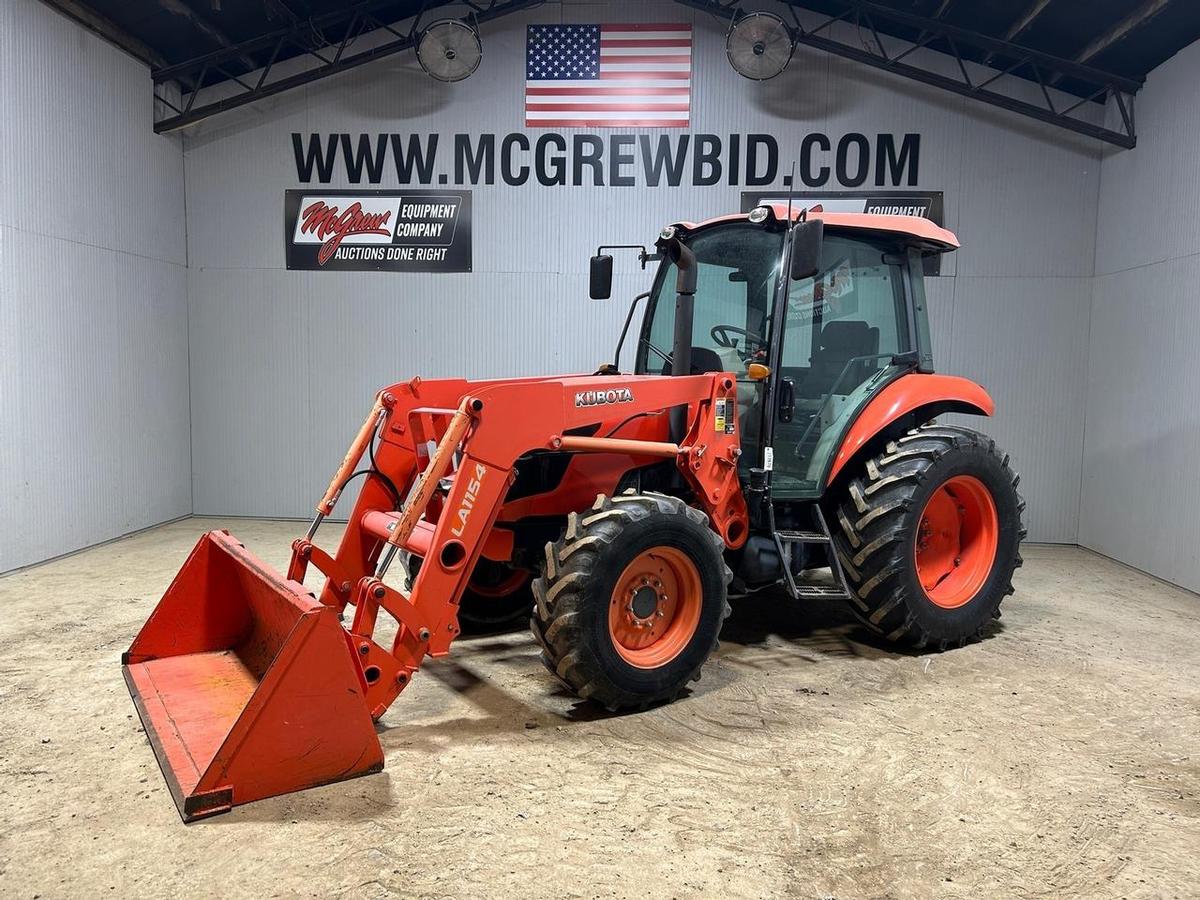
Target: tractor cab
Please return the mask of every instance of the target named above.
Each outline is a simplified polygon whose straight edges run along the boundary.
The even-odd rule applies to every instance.
[[[745,215],[724,217],[700,224],[682,223],[664,229],[657,244],[663,258],[653,284],[637,344],[636,374],[692,374],[722,370],[737,376],[738,422],[743,444],[742,475],[757,467],[771,471],[774,499],[815,499],[821,495],[837,450],[858,413],[890,383],[911,370],[931,371],[932,363],[922,274],[924,255],[952,250],[958,245],[952,234],[921,218],[813,213],[788,215],[786,207],[762,206]],[[681,305],[691,307],[689,367],[682,371],[676,365],[677,313]],[[694,291],[688,303],[678,292],[681,266],[694,266]]]

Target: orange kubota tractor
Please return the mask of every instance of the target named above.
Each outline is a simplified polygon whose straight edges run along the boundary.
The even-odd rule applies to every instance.
[[[632,374],[607,364],[597,374],[476,381],[415,379],[383,388],[281,575],[223,530],[204,535],[122,660],[127,683],[182,816],[189,821],[253,800],[377,771],[384,760],[373,724],[412,681],[425,655],[444,656],[462,628],[488,628],[527,616],[548,670],[573,691],[609,709],[638,709],[675,698],[701,673],[729,610],[727,597],[781,585],[794,598],[844,598],[866,627],[888,641],[942,649],[979,637],[1009,593],[1023,532],[1016,477],[992,440],[971,429],[932,421],[946,413],[992,414],[993,401],[975,382],[934,373],[923,284],[923,260],[958,247],[954,235],[921,218],[800,212],[766,205],[748,213],[664,228],[652,256],[660,263],[651,291],[634,300],[624,329],[646,299]],[[319,526],[356,474],[362,486],[336,554],[313,543]],[[591,296],[604,299],[611,292],[612,256],[596,256],[591,265]],[[390,647],[375,640],[381,610],[397,622]],[[326,576],[319,597],[302,586],[310,565]]]

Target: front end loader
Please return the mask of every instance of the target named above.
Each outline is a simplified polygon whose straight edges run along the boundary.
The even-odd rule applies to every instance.
[[[892,642],[943,649],[983,636],[1011,587],[1023,532],[1016,476],[991,439],[958,425],[934,424],[943,413],[992,414],[992,400],[971,381],[933,373],[922,276],[924,258],[956,248],[955,236],[919,218],[797,212],[768,205],[743,214],[669,226],[642,260],[659,262],[654,284],[631,305],[626,334],[640,301],[646,301],[631,373],[620,372],[620,356],[595,374],[479,381],[411,379],[382,389],[282,573],[274,571],[223,530],[204,535],[123,658],[124,676],[181,815],[188,822],[253,800],[379,771],[384,759],[373,725],[412,681],[426,655],[444,656],[461,631],[502,627],[518,617],[528,620],[548,670],[578,695],[613,710],[638,709],[676,699],[697,676],[714,649],[732,597],[779,586],[792,598],[844,599],[868,629]],[[332,553],[316,543],[319,527],[355,478],[363,480],[340,545]],[[597,300],[610,294],[611,256],[592,258],[591,294]],[[395,621],[392,641],[377,637],[380,613]],[[319,593],[303,586],[310,566],[325,576]]]

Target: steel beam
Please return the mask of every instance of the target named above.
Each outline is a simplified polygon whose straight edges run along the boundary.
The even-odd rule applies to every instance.
[[[794,12],[805,7],[803,0],[792,2],[794,39],[799,43],[1128,149],[1136,145],[1131,102],[1144,80],[1119,77],[1076,61],[1068,60],[954,26],[940,19],[921,17],[865,0],[842,0],[843,10],[816,28],[806,29]],[[186,86],[179,105],[169,106],[170,114],[156,121],[155,130],[160,133],[184,127],[206,118],[414,47],[419,36],[418,25],[424,12],[448,4],[450,0],[427,0],[418,16],[405,28],[384,24],[374,15],[388,0],[363,0],[323,16],[291,21],[287,27],[183,62],[153,70],[154,84],[176,82]],[[914,51],[936,41],[948,48],[961,76],[955,77],[906,61]],[[1040,86],[1044,104],[1025,101],[991,89],[998,78],[1015,73],[1032,73],[1031,81]],[[1104,102],[1112,100],[1121,112],[1122,130],[1115,130],[1070,115],[1089,101]],[[470,4],[474,20],[481,23],[540,4],[543,0],[489,0]],[[1057,110],[1047,87],[1057,78],[1067,78],[1087,86],[1083,102]],[[961,49],[972,48],[980,56],[994,56],[1013,61],[1004,68],[973,82]],[[739,15],[739,0],[676,0],[680,4],[702,10],[729,22]],[[255,77],[233,78],[224,67],[246,54],[265,53],[270,59]],[[310,67],[273,80],[278,58],[288,48],[312,57]],[[832,36],[832,24],[843,21],[871,31],[874,41],[845,42]],[[345,52],[352,40],[371,28],[394,37],[368,50],[350,54]],[[880,35],[914,29],[921,37],[899,53],[889,54]],[[205,88],[220,79],[241,89],[227,97],[207,102],[200,98]],[[1050,0],[1037,0],[1014,25],[1017,34],[1044,10]],[[313,43],[313,35],[341,34],[340,40]],[[1151,0],[1145,5],[1164,4],[1169,0]]]
[[[379,9],[393,4],[393,0],[361,0],[334,12],[309,18],[291,20],[287,26],[238,43],[231,47],[220,49],[194,57],[181,63],[154,69],[151,76],[156,84],[176,80],[182,75],[198,73],[206,67],[220,66],[233,60],[242,53],[252,53],[269,50],[281,42],[290,42],[299,47],[308,47],[311,43],[310,39],[306,45],[300,37],[311,39],[313,33],[320,33],[348,23],[353,15],[371,15]],[[431,3],[428,8],[443,4]]]
[[[1052,0],[1036,0],[1006,31],[1004,39],[1008,41],[1013,41],[1032,25],[1048,7]]]
[[[164,11],[185,20],[189,26],[222,48],[230,48],[234,46],[234,42],[220,29],[209,22],[199,14],[184,0],[157,0],[158,6]],[[249,72],[258,68],[256,61],[245,53],[240,53],[236,57]]]
[[[867,0],[841,0],[850,13],[882,21],[889,21],[916,29],[926,29],[944,38],[981,50],[987,50],[1025,58],[1047,70],[1090,83],[1108,83],[1121,86],[1126,92],[1137,92],[1145,79],[1134,79],[1116,75],[1073,61],[1035,50],[955,26],[892,9]],[[791,4],[803,8],[803,2]]]
[[[1108,48],[1122,40],[1138,28],[1146,24],[1167,8],[1172,0],[1146,0],[1140,6],[1105,32],[1095,38],[1074,57],[1076,62],[1087,63]],[[1063,78],[1059,73],[1050,79],[1050,85],[1056,85]]]
[[[142,41],[122,29],[110,20],[90,8],[75,0],[43,0],[47,5],[91,31],[115,46],[152,67],[164,66],[166,62],[160,54]]]
[[[956,27],[945,22],[906,13],[865,0],[842,0],[843,11],[811,29],[804,27],[795,13],[806,5],[802,2],[791,2],[794,24],[792,31],[796,42],[1074,132],[1128,149],[1136,145],[1132,113],[1132,96],[1141,88],[1143,80],[1117,76],[1086,65]],[[1083,104],[1076,104],[1064,111],[1056,109],[1047,87],[1047,77],[1066,77],[1089,86],[1087,98],[1102,102],[1112,97],[1121,111],[1122,131],[1085,121],[1069,114]],[[949,47],[951,59],[956,60],[961,77],[954,77],[905,61],[913,51],[937,40]],[[990,89],[997,79],[1022,69],[1032,73],[1034,84],[1040,84],[1044,105],[1024,100]],[[961,49],[968,48],[1014,60],[1005,70],[990,73],[977,82],[972,81]],[[888,33],[888,25],[917,31],[923,36],[900,53],[889,55],[878,36],[880,32]],[[717,0],[675,0],[679,3],[732,21],[738,14],[735,8]],[[875,39],[845,42],[829,35],[835,22],[844,22],[870,31]]]
[[[1095,39],[1075,57],[1076,61],[1086,63],[1114,44],[1125,38],[1133,31],[1145,24],[1167,8],[1172,0],[1147,0],[1133,12],[1110,29]]]
[[[1004,36],[1005,41],[1012,42],[1034,23],[1047,8],[1052,0],[1035,0],[1007,29]],[[983,60],[984,65],[991,65],[995,57],[995,53],[988,53]]]
[[[185,63],[157,70],[152,73],[155,84],[191,78],[197,88],[184,96],[182,108],[171,109],[171,114],[155,121],[154,129],[158,133],[173,131],[215,115],[357,67],[414,47],[420,36],[418,15],[405,30],[380,21],[372,15],[376,9],[389,4],[384,0],[371,0],[350,5],[337,12],[296,23],[290,27],[198,57]],[[225,73],[221,66],[242,53],[269,50],[270,60],[255,77],[231,78],[242,90],[221,99],[205,102],[200,97],[203,88],[216,82],[208,77],[212,72]],[[472,22],[483,23],[540,4],[544,0],[492,0],[486,3],[472,4]],[[309,68],[272,80],[280,53],[288,44],[313,58]],[[369,28],[373,33],[386,32],[394,38],[352,55],[345,52],[352,41],[363,36]],[[328,29],[343,36],[319,46],[313,46],[312,36]],[[422,12],[450,4],[450,0],[427,0]]]
[[[940,0],[938,7],[932,14],[931,18],[940,22],[948,11],[954,0]],[[922,44],[928,36],[927,32],[922,31],[917,39],[917,43]]]

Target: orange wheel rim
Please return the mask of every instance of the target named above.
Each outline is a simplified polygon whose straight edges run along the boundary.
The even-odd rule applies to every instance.
[[[702,606],[702,591],[700,575],[695,563],[680,549],[662,546],[644,551],[628,564],[618,577],[611,598],[608,620],[613,646],[624,661],[638,668],[651,669],[665,665],[680,655],[690,642],[698,627]]]
[[[929,600],[937,606],[949,609],[961,607],[974,598],[986,581],[993,567],[998,545],[999,519],[991,492],[980,480],[972,476],[953,476],[937,488],[922,511],[915,541],[915,559],[918,578]]]

